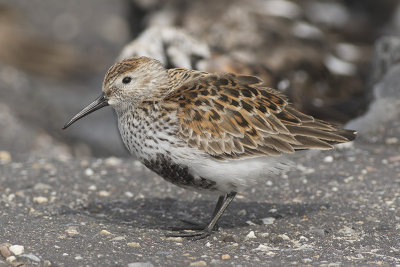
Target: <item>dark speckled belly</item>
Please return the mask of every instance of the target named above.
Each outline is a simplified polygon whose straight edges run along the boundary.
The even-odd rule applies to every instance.
[[[187,166],[183,166],[173,163],[166,155],[158,154],[156,158],[151,160],[143,159],[141,160],[144,165],[168,181],[178,186],[186,188],[191,188],[201,190],[207,190],[212,191],[216,190],[216,182],[201,177],[197,178],[190,174]]]

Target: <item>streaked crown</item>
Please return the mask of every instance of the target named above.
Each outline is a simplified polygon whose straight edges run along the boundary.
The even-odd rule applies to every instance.
[[[102,89],[106,96],[110,105],[116,109],[122,108],[128,105],[134,105],[143,101],[151,99],[159,95],[159,91],[169,86],[169,77],[167,71],[159,61],[145,57],[131,57],[117,63],[110,68],[105,76]]]

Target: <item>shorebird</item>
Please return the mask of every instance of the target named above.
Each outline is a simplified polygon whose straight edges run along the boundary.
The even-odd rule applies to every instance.
[[[143,164],[166,180],[180,187],[218,194],[219,197],[210,222],[203,230],[188,232],[175,232],[174,236],[192,237],[198,239],[208,236],[216,227],[216,223],[239,191],[270,175],[277,174],[287,166],[287,161],[280,155],[306,149],[331,149],[334,144],[347,142],[356,138],[356,132],[349,130],[339,129],[335,126],[302,113],[291,106],[281,93],[264,85],[262,80],[253,76],[246,76],[227,73],[210,73],[180,68],[166,69],[159,61],[145,57],[130,57],[115,64],[107,71],[102,88],[102,94],[65,124],[64,129],[76,121],[94,111],[106,106],[112,106],[117,113],[119,130],[123,141],[130,152],[135,154]]]

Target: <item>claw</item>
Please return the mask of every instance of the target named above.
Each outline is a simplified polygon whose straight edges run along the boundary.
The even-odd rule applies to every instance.
[[[170,233],[165,235],[168,237],[183,237],[190,238],[193,240],[199,240],[207,237],[211,235],[212,231],[211,231],[207,229],[203,229],[205,230],[195,231],[186,232]]]

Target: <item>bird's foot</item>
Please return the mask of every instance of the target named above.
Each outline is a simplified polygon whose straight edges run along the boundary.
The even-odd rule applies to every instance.
[[[169,230],[174,231],[186,231],[184,230],[197,231],[204,230],[207,226],[206,224],[194,222],[189,220],[181,219],[180,221],[186,224],[190,225],[190,227],[173,227]],[[215,231],[219,230],[219,226],[220,225],[216,224],[213,229]]]
[[[195,231],[190,230],[172,233],[166,234],[167,237],[182,237],[189,238],[193,240],[199,240],[207,237],[211,235],[212,232],[213,231],[207,228],[206,229]]]

